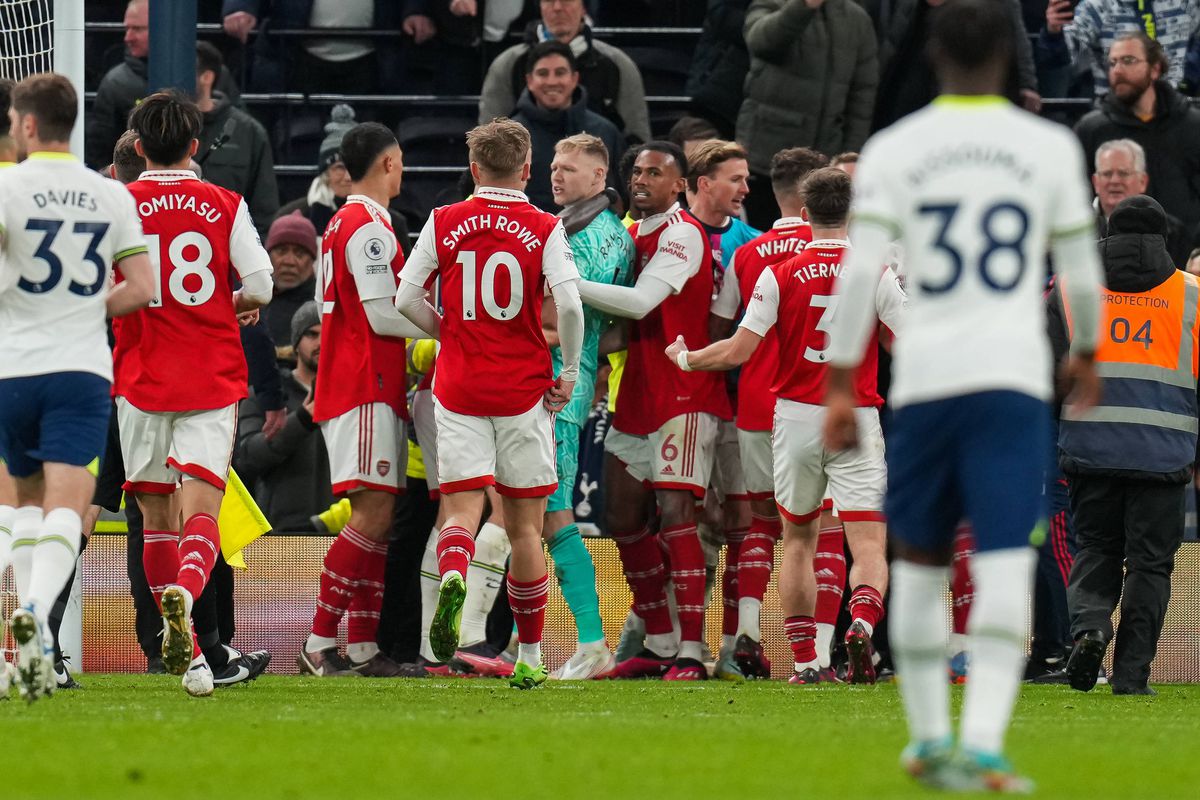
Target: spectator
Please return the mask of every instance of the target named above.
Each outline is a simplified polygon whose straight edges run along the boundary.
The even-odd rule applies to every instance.
[[[672,127],[668,133],[667,139],[681,148],[689,162],[697,148],[706,142],[721,138],[720,133],[714,125],[704,118],[693,116],[683,116]]]
[[[496,117],[512,115],[525,82],[524,58],[531,47],[537,43],[555,40],[569,46],[577,61],[582,87],[586,90],[588,108],[610,120],[623,134],[627,140],[646,141],[650,139],[649,117],[641,75],[633,61],[618,48],[594,39],[590,27],[586,24],[583,0],[540,0],[541,23],[532,23],[526,31],[525,41],[502,52],[488,69],[480,99],[479,122],[483,124]]]
[[[1191,252],[1186,263],[1185,271],[1200,277],[1200,248],[1194,248]],[[1200,484],[1200,471],[1197,474],[1197,480]]]
[[[126,50],[123,62],[109,70],[100,81],[88,122],[85,145],[85,160],[89,166],[98,169],[109,163],[118,138],[128,128],[127,119],[131,110],[148,92],[149,19],[149,0],[130,0],[125,12],[124,21]],[[217,82],[220,91],[235,105],[242,104],[236,82],[228,70],[223,67],[219,71]]]
[[[750,63],[743,32],[745,16],[749,0],[708,0],[703,30],[694,52],[685,92],[691,99],[690,112],[707,120],[719,127],[719,133],[707,138],[733,138],[738,114],[743,98],[743,87]]]
[[[354,110],[348,105],[340,104],[333,107],[330,122],[325,125],[326,136],[321,142],[318,158],[319,173],[310,186],[305,196],[283,205],[276,214],[278,218],[298,211],[311,221],[318,234],[318,241],[335,213],[344,203],[351,190],[351,181],[342,160],[340,150],[344,134],[356,124]],[[409,232],[404,216],[389,207],[392,226],[400,246],[406,257],[411,248]]]
[[[873,128],[880,129],[927,105],[938,93],[937,81],[925,55],[926,31],[930,11],[946,0],[898,0],[881,32],[880,55],[880,83],[875,106]],[[1019,0],[998,0],[1006,4],[1016,47],[1010,68],[1007,93],[1010,99],[1036,114],[1040,110],[1041,100],[1038,90],[1038,78],[1028,34],[1025,29]]]
[[[617,165],[612,155],[621,151],[621,134],[614,124],[588,108],[587,90],[579,84],[580,76],[571,47],[559,41],[539,43],[529,50],[526,61],[526,90],[521,94],[513,119],[526,127],[530,132],[532,143],[531,175],[525,191],[531,203],[541,209],[552,212],[556,208],[551,189],[550,168],[555,146],[559,141],[572,135],[586,132],[598,137],[604,142],[610,155],[610,174],[617,174]]]
[[[1107,644],[1113,637],[1112,615],[1120,599],[1121,615],[1110,682],[1114,694],[1154,695],[1147,684],[1169,598],[1174,556],[1184,532],[1185,498],[1196,453],[1197,371],[1193,357],[1200,335],[1195,299],[1196,279],[1176,269],[1165,247],[1166,217],[1161,205],[1141,194],[1121,201],[1110,216],[1110,235],[1100,243],[1108,292],[1103,294],[1101,336],[1094,358],[1102,381],[1104,404],[1078,415],[1065,406],[1058,439],[1059,463],[1067,478],[1078,549],[1067,584],[1074,646],[1065,673],[1073,688],[1086,691],[1094,687]],[[1050,333],[1056,356],[1066,356],[1070,339],[1070,312],[1056,289],[1049,300]]]
[[[316,302],[311,300],[299,308],[291,321],[288,341],[297,355],[295,369],[279,368],[284,389],[287,418],[282,430],[271,439],[264,435],[262,410],[255,396],[242,400],[239,409],[238,438],[233,459],[234,467],[252,489],[257,503],[276,529],[286,532],[324,530],[313,520],[333,504],[328,455],[318,426],[312,419],[313,396],[312,392],[320,355],[321,316]]]
[[[745,85],[745,97],[737,121],[737,139],[749,153],[752,178],[747,208],[750,224],[764,229],[779,216],[769,177],[771,155],[789,147],[806,146],[829,155],[843,150],[860,150],[869,133],[879,76],[875,33],[868,15],[854,0],[753,0],[746,15],[745,36],[752,63]]]
[[[839,169],[849,174],[853,178],[859,158],[859,153],[851,151],[835,154],[830,160],[829,166]]]
[[[1051,0],[1046,9],[1046,24],[1039,42],[1039,61],[1049,69],[1073,64],[1080,72],[1091,68],[1096,95],[1109,92],[1112,75],[1106,55],[1120,38],[1133,31],[1152,36],[1165,54],[1163,76],[1172,87],[1178,86],[1184,78],[1185,58],[1190,41],[1200,28],[1200,0],[1154,0],[1153,5],[1132,0],[1082,0],[1072,9],[1072,0]]]
[[[265,234],[272,218],[280,206],[270,144],[265,130],[260,123],[244,111],[233,106],[225,94],[214,89],[215,81],[223,66],[220,52],[209,42],[198,42],[197,47],[196,103],[204,115],[200,138],[200,148],[196,158],[203,168],[206,180],[242,195],[260,235]]]
[[[271,303],[263,312],[264,320],[276,347],[276,358],[294,363],[295,357],[292,345],[291,326],[293,318],[298,309],[316,296],[315,261],[318,256],[316,231],[310,220],[297,211],[276,218],[269,229],[266,245],[274,270],[274,296]]]
[[[1102,143],[1116,139],[1131,139],[1144,149],[1149,183],[1148,193],[1161,203],[1166,212],[1180,221],[1187,236],[1191,237],[1200,223],[1200,112],[1162,77],[1167,71],[1166,55],[1161,45],[1140,31],[1122,33],[1113,41],[1108,55],[1110,92],[1098,101],[1098,107],[1084,116],[1074,128],[1084,148],[1090,170],[1095,168],[1097,151]]]
[[[1144,149],[1130,138],[1105,141],[1097,148],[1092,179],[1102,231],[1106,229],[1106,222],[1120,202],[1128,197],[1147,193],[1149,178],[1146,172],[1146,158]],[[1167,214],[1168,224],[1167,247],[1175,264],[1184,264],[1192,245],[1180,221]]]
[[[344,93],[349,86],[357,93],[370,93],[399,87],[387,80],[404,74],[400,48],[394,45],[376,48],[372,40],[345,38],[287,38],[271,34],[271,29],[346,28],[402,30],[418,45],[435,35],[434,25],[424,11],[427,0],[225,0],[222,7],[224,29],[227,34],[246,44],[251,31],[260,30],[254,42],[250,85],[255,91],[270,92],[294,91]]]

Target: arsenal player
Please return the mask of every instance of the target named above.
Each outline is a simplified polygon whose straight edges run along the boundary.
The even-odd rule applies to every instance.
[[[484,487],[493,485],[502,498],[506,532],[512,547],[507,591],[518,631],[518,655],[509,684],[526,690],[546,681],[540,646],[548,586],[541,536],[547,498],[557,487],[553,415],[572,397],[585,330],[573,256],[561,220],[530,205],[523,190],[530,176],[531,143],[528,131],[518,123],[500,117],[467,133],[472,173],[477,187],[472,199],[433,210],[403,271],[395,302],[400,312],[442,343],[433,388],[437,432],[438,474],[446,520],[438,538],[439,599],[430,630],[430,645],[438,661],[448,660],[456,650],[466,589],[464,577],[474,552],[473,532],[477,530],[484,505]],[[562,368],[556,379],[541,325],[542,300],[548,288],[557,309]],[[440,316],[425,299],[433,278],[440,278],[444,313]]]
[[[802,253],[762,271],[736,335],[691,353],[680,336],[665,352],[686,374],[696,370],[727,370],[747,362],[772,328],[778,337],[778,366],[771,390],[777,395],[773,442],[775,496],[783,519],[784,553],[779,582],[787,635],[796,661],[791,683],[805,684],[819,682],[814,613],[817,589],[813,568],[822,500],[827,484],[846,531],[854,561],[850,578],[854,589],[849,603],[853,621],[846,635],[852,682],[873,682],[875,675],[870,637],[883,611],[882,596],[886,589],[885,530],[882,507],[886,476],[883,439],[877,409],[883,403],[876,390],[877,339],[873,337],[856,381],[859,447],[837,453],[823,449],[824,387],[827,374],[828,322],[837,300],[832,291],[847,250],[846,227],[851,195],[849,175],[835,168],[822,168],[808,176],[801,189],[813,237]],[[902,319],[906,300],[895,276],[881,264],[875,297],[877,317],[894,333]]]
[[[147,171],[127,187],[136,201],[159,288],[148,308],[114,322],[114,385],[127,490],[136,497],[145,519],[144,564],[149,584],[164,615],[163,662],[169,672],[184,676],[183,685],[191,695],[207,695],[213,691],[213,674],[194,642],[190,622],[192,603],[204,589],[220,548],[217,518],[224,492],[234,440],[238,401],[247,395],[247,368],[238,331],[238,316],[254,312],[272,299],[272,265],[259,240],[244,200],[236,193],[201,181],[187,167],[197,148],[202,116],[194,104],[166,91],[147,97],[132,113],[129,126],[139,134],[134,149],[146,159]],[[243,287],[233,290],[235,273]],[[196,358],[198,345],[203,347],[203,358]]]
[[[322,237],[319,290],[322,298],[322,366],[315,385],[313,418],[321,427],[329,455],[332,487],[336,497],[351,496],[351,516],[324,558],[312,630],[297,661],[301,671],[320,676],[414,677],[424,675],[424,669],[396,663],[379,651],[376,638],[382,600],[388,535],[391,531],[395,496],[403,486],[407,455],[406,351],[404,338],[424,335],[396,312],[391,301],[404,258],[391,225],[387,204],[399,194],[402,177],[402,154],[393,132],[378,123],[360,123],[345,133],[341,146],[342,161],[351,180],[351,193],[327,226]],[[347,657],[336,650],[337,629],[342,616],[347,616]]]
[[[678,336],[707,345],[710,306],[714,292],[713,254],[702,224],[679,206],[678,197],[684,188],[688,161],[679,147],[667,142],[651,142],[642,146],[634,163],[631,182],[633,206],[645,215],[633,229],[637,257],[635,286],[627,287],[583,280],[580,291],[586,303],[611,315],[634,319],[617,413],[605,442],[606,515],[633,593],[636,614],[646,623],[645,650],[618,665],[613,677],[661,676],[669,680],[702,680],[708,676],[701,659],[706,564],[696,528],[695,503],[704,496],[712,468],[719,419],[731,419],[731,408],[722,377],[699,372],[674,381],[663,381],[660,352]],[[679,612],[680,640],[676,643],[666,601],[663,556],[651,531],[650,500],[656,499],[661,515],[660,535],[669,552],[670,570]]]
[[[781,532],[779,516],[775,508],[771,435],[776,397],[770,390],[778,367],[778,337],[772,329],[741,369],[738,381],[736,422],[740,461],[750,506],[751,524],[739,548],[731,544],[729,553],[735,556],[737,621],[733,657],[744,676],[769,678],[771,668],[763,653],[760,620],[761,605],[773,569],[774,549]],[[771,166],[772,187],[783,216],[768,230],[737,249],[727,266],[720,291],[711,311],[717,316],[731,321],[744,311],[759,277],[765,269],[802,251],[813,236],[808,223],[802,216],[804,202],[800,190],[803,179],[813,170],[825,165],[825,156],[807,148],[792,148],[775,153]],[[839,583],[832,613],[837,614],[842,588]],[[840,530],[835,543],[841,548]],[[829,591],[817,595],[823,600]]]

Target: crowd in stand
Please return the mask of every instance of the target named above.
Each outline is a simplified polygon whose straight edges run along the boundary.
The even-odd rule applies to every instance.
[[[687,78],[688,109],[674,120],[652,119],[637,61],[594,33],[590,19],[608,19],[604,0],[410,0],[400,3],[360,0],[227,0],[200,6],[220,19],[226,37],[197,45],[195,98],[204,118],[197,161],[205,180],[243,194],[275,269],[275,297],[258,325],[242,330],[254,391],[241,405],[233,464],[279,532],[336,532],[346,520],[330,486],[328,456],[313,416],[312,392],[320,360],[321,313],[315,302],[321,234],[351,189],[340,151],[342,136],[364,116],[395,124],[394,108],[335,106],[323,124],[312,183],[300,197],[281,197],[276,177],[277,118],[240,102],[242,92],[396,93],[408,90],[407,76],[435,62],[434,92],[479,94],[478,120],[509,115],[529,129],[532,139],[531,203],[556,213],[550,167],[558,142],[585,131],[602,140],[609,156],[607,183],[628,203],[630,159],[620,157],[664,132],[690,159],[708,139],[729,139],[742,145],[747,172],[736,191],[743,220],[761,231],[781,216],[771,184],[772,158],[790,148],[810,148],[849,172],[869,135],[930,102],[938,89],[924,55],[923,30],[930,7],[954,0],[709,0]],[[1148,18],[1129,0],[1001,0],[1009,4],[1019,46],[1009,85],[1010,99],[1032,112],[1041,112],[1044,98],[1095,97],[1095,106],[1075,124],[1091,174],[1099,232],[1122,200],[1143,193],[1155,198],[1167,213],[1167,247],[1176,266],[1200,262],[1200,113],[1189,100],[1200,76],[1200,0],[1158,0]],[[124,60],[104,73],[88,115],[87,162],[97,169],[110,164],[127,115],[147,90],[148,3],[167,0],[132,0],[124,10]],[[1049,550],[1043,646],[1031,676],[1051,673],[1069,648],[1063,580],[1053,577],[1058,552]],[[426,536],[436,512],[415,443],[408,467],[408,495],[397,512],[396,536]],[[272,30],[357,28],[402,31],[399,40],[285,37]],[[380,629],[385,651],[404,662],[416,660],[415,619]],[[408,546],[393,556],[401,575],[387,590],[397,605],[410,596],[420,554]],[[390,222],[406,254],[414,218],[393,207]],[[409,361],[419,375],[430,356],[416,347]],[[469,181],[436,202],[461,200],[472,190]],[[693,174],[687,196],[694,201],[700,179],[709,174]],[[245,66],[235,72],[224,63],[231,56]],[[233,635],[231,624],[220,631],[226,644]],[[508,643],[504,625],[494,644]],[[157,646],[143,640],[149,657]]]

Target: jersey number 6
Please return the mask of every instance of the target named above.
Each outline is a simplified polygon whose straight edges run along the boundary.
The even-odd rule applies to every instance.
[[[212,298],[216,287],[215,277],[209,268],[213,255],[212,245],[204,235],[194,231],[178,234],[168,245],[166,254],[171,270],[167,283],[171,295],[179,304],[187,306],[200,306]],[[146,237],[156,282],[155,298],[148,307],[162,307],[162,279],[160,235],[149,233]],[[188,258],[189,248],[193,248],[195,258]],[[185,284],[189,277],[194,288],[190,289]]]
[[[513,254],[502,251],[495,252],[485,262],[481,276],[477,279],[477,257],[475,251],[459,251],[456,261],[462,268],[463,305],[462,314],[464,320],[472,321],[477,319],[477,293],[481,297],[484,309],[489,316],[500,321],[512,320],[519,312],[523,302],[523,282],[520,264]],[[510,288],[509,303],[502,307],[496,296],[495,281],[497,270],[503,266],[508,272]]]

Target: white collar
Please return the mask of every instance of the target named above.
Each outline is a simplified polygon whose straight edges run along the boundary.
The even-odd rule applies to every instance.
[[[473,196],[483,199],[496,201],[513,203],[520,202],[528,202],[528,198],[526,194],[520,191],[511,189],[494,187],[479,186]]]
[[[376,201],[366,195],[358,194],[350,194],[346,200],[346,204],[354,202],[363,204],[374,210],[385,218],[390,220],[390,214],[387,208],[381,205]]]
[[[648,216],[639,221],[638,228],[639,234],[652,232],[663,224],[673,215],[679,212],[681,207],[677,200],[665,211],[661,213]]]
[[[191,170],[145,170],[139,176],[138,180],[152,180],[162,182],[177,182],[183,180],[200,180]]]
[[[850,242],[845,239],[820,239],[809,242],[804,249],[817,248],[823,248],[827,249],[832,247],[839,248],[846,248],[850,246]]]
[[[773,229],[777,230],[789,228],[793,228],[809,224],[801,217],[782,217],[775,222],[772,227]]]

